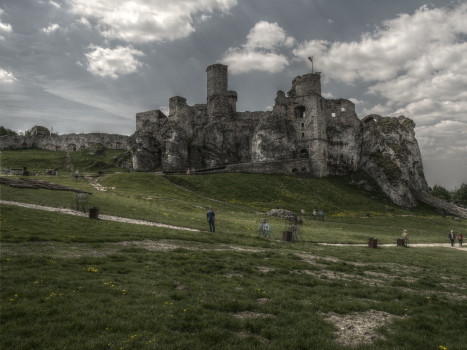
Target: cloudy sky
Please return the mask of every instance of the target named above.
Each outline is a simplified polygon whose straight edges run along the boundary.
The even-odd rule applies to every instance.
[[[430,186],[437,184],[453,188],[467,181],[467,1],[376,0],[95,0],[0,0],[0,125],[18,131],[41,125],[60,133],[85,132],[109,132],[131,135],[135,130],[135,113],[155,109],[167,110],[169,98],[176,95],[186,97],[189,105],[206,102],[206,67],[217,62],[229,65],[229,89],[238,91],[238,111],[258,111],[271,109],[277,90],[288,90],[294,77],[311,71],[308,55],[314,57],[314,70],[322,72],[323,95],[328,98],[349,98],[355,103],[360,119],[371,113],[411,117],[416,123],[416,134],[422,153],[426,177]]]

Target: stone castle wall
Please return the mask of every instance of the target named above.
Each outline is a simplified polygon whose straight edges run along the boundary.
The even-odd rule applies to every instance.
[[[95,133],[90,133],[88,134],[76,134],[54,135],[47,135],[17,136],[4,136],[0,137],[0,149],[12,149],[37,148],[52,151],[77,151],[89,148],[96,144],[101,144],[110,149],[117,149],[126,150],[128,147],[128,142],[129,136],[115,134]]]

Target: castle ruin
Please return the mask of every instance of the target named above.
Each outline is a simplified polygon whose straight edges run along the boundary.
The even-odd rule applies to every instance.
[[[329,175],[344,175],[362,169],[375,179],[384,191],[396,204],[407,207],[415,206],[417,193],[426,193],[428,188],[423,171],[421,156],[414,132],[415,122],[405,117],[382,117],[378,115],[370,115],[360,120],[356,115],[354,103],[346,99],[325,99],[321,93],[321,73],[309,73],[295,78],[288,93],[278,90],[272,111],[248,112],[236,112],[237,92],[228,90],[228,66],[216,63],[207,68],[207,99],[205,104],[188,105],[185,98],[178,96],[170,98],[168,117],[158,109],[136,114],[136,132],[130,137],[129,142],[134,170],[143,171],[186,172],[189,168],[191,173],[210,171],[297,174],[319,178]]]

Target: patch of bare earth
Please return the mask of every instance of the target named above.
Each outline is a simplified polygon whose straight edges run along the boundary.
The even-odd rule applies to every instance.
[[[268,302],[270,299],[266,298],[260,298],[256,300],[257,302],[261,304],[264,303]]]
[[[241,278],[245,277],[241,274],[226,274],[222,276],[229,278],[235,277],[237,278]]]
[[[352,347],[371,344],[378,339],[385,339],[382,335],[377,333],[376,330],[381,327],[386,326],[395,320],[403,318],[385,312],[373,310],[368,310],[370,311],[360,313],[356,312],[344,315],[333,313],[322,314],[325,320],[333,323],[336,327],[337,342],[342,345]]]
[[[272,314],[258,313],[248,311],[244,311],[244,312],[233,313],[232,316],[238,319],[244,319],[257,318],[261,318],[276,317]]]
[[[173,243],[169,241],[159,241],[145,240],[140,241],[123,241],[115,243],[107,243],[110,245],[119,245],[128,246],[145,249],[151,251],[164,251],[173,250],[178,248],[182,248],[182,246]]]
[[[262,343],[269,343],[271,342],[267,339],[259,336],[258,335],[250,334],[242,332],[237,332],[239,333],[235,333],[235,335],[241,338],[252,337],[256,339]]]
[[[258,266],[257,269],[261,272],[267,273],[275,270],[274,269],[274,268],[267,267],[263,266]]]

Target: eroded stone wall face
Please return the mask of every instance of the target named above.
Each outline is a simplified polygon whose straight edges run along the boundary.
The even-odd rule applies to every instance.
[[[153,110],[145,112],[136,113],[136,131],[149,131],[151,130],[156,131],[160,125],[161,121],[167,119],[167,117],[164,113],[159,110]]]
[[[328,141],[328,166],[330,173],[337,175],[344,175],[359,169],[362,137],[361,121],[358,118],[355,112],[355,106],[351,101],[340,99],[338,100],[324,100],[324,111],[327,121],[327,129],[326,133]]]
[[[414,129],[415,125],[412,120],[404,117],[385,117],[376,116],[363,122],[362,143],[362,149],[360,167],[363,169],[375,179],[383,190],[395,203],[402,206],[411,207],[416,205],[416,200],[412,192],[428,192],[428,187],[423,172],[422,162],[418,144],[415,138]]]

